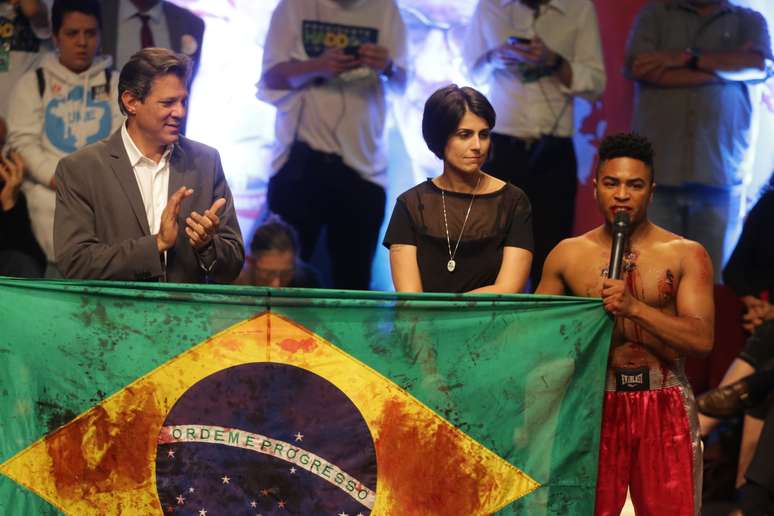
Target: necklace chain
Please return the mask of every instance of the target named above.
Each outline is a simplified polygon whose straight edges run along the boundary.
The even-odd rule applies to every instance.
[[[473,203],[475,199],[480,181],[483,174],[479,173],[476,185],[473,191],[471,200],[467,209],[459,235],[453,251],[452,250],[450,242],[450,236],[448,227],[447,214],[445,204],[445,194],[443,189],[441,189],[442,203],[444,222],[449,257],[449,261],[447,265],[448,272],[453,272],[456,266],[454,258],[460,244],[462,236],[472,208]]]

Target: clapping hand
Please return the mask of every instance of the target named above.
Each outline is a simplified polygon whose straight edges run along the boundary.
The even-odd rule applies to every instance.
[[[189,197],[193,194],[193,190],[183,186],[174,193],[169,199],[161,215],[160,228],[156,238],[157,247],[159,252],[164,252],[172,248],[175,244],[178,232],[178,224],[177,220],[183,199]]]
[[[185,230],[189,238],[190,245],[195,249],[200,249],[210,244],[213,236],[217,231],[220,220],[217,213],[222,209],[226,202],[225,198],[219,198],[202,214],[195,212],[191,212],[190,216],[186,218],[186,222],[187,226]]]

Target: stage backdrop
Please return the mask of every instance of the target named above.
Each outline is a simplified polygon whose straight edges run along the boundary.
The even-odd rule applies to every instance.
[[[15,280],[0,277],[0,415],[0,514],[43,515],[183,514],[205,516],[242,514],[475,516],[494,513],[532,515],[593,513],[607,352],[613,327],[599,300],[584,298],[429,294],[419,295],[124,283]]]
[[[255,99],[255,84],[260,77],[263,45],[270,17],[278,0],[174,0],[204,16],[207,24],[202,64],[192,97],[189,136],[217,147],[221,152],[229,181],[235,193],[240,223],[248,240],[254,223],[263,213],[270,151],[273,140],[274,108]],[[399,193],[423,180],[440,172],[440,163],[426,147],[421,137],[421,112],[425,100],[433,90],[450,82],[469,84],[462,71],[459,49],[466,25],[476,4],[475,0],[398,0],[409,31],[413,73],[407,93],[393,99],[389,122],[391,157],[387,210],[389,214]],[[590,179],[597,144],[605,134],[625,130],[630,126],[633,86],[621,73],[625,43],[634,16],[646,0],[595,0],[600,23],[608,78],[607,92],[599,102],[578,101],[576,107],[576,147],[579,159],[578,177],[581,185],[578,196],[576,232],[586,231],[601,221],[591,198]],[[751,159],[754,163],[747,195],[754,199],[774,167],[774,148],[769,137],[761,136]],[[774,86],[755,88],[755,103],[761,114],[760,134],[769,136],[774,129]],[[380,247],[374,265],[374,289],[391,290],[386,250]],[[736,0],[739,4],[752,7],[765,15],[770,27],[774,27],[774,4],[769,0]]]

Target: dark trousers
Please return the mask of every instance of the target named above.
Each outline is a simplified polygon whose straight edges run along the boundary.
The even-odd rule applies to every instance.
[[[288,161],[269,182],[268,193],[269,209],[280,216],[295,228],[299,236],[301,251],[301,259],[308,262],[311,258],[323,227],[327,229],[327,247],[334,287],[340,289],[368,290],[370,285],[372,263],[379,233],[384,217],[386,198],[385,190],[380,186],[363,179],[357,171],[344,164],[340,156],[316,151],[303,142],[296,142],[292,147]]]
[[[533,141],[493,133],[490,159],[484,168],[490,174],[504,181],[510,182],[524,191],[528,197],[532,207],[534,241],[535,247],[530,276],[532,291],[538,286],[544,262],[549,252],[563,239],[572,235],[577,187],[577,163],[572,138],[545,136]]]

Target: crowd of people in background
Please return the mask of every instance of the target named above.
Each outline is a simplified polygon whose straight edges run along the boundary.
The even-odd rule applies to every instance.
[[[474,88],[449,85],[436,90],[425,104],[421,136],[439,161],[440,174],[402,193],[394,207],[386,205],[387,140],[385,130],[390,94],[403,94],[410,78],[406,28],[395,0],[279,0],[267,33],[258,98],[276,107],[276,145],[266,199],[272,216],[253,231],[246,257],[233,202],[217,150],[185,138],[188,90],[200,63],[205,22],[185,8],[160,0],[4,0],[0,6],[0,276],[228,283],[273,287],[322,287],[367,290],[385,211],[392,213],[383,244],[388,247],[395,290],[411,292],[525,292],[600,297],[617,322],[606,399],[598,515],[617,512],[630,486],[636,507],[648,514],[693,514],[700,508],[698,426],[682,401],[693,399],[681,368],[686,355],[707,353],[712,344],[712,284],[725,280],[743,300],[750,340],[720,386],[700,400],[703,434],[717,423],[709,416],[725,417],[750,408],[757,447],[740,469],[743,514],[765,514],[774,499],[774,472],[765,457],[774,447],[773,383],[774,311],[767,293],[774,290],[774,249],[766,228],[774,215],[771,192],[766,193],[741,227],[750,150],[757,128],[750,86],[768,79],[772,70],[771,40],[763,15],[723,0],[672,0],[647,3],[632,26],[622,72],[636,84],[632,133],[607,137],[601,145],[592,188],[605,224],[572,239],[578,171],[573,143],[575,98],[598,99],[606,88],[606,72],[596,11],[591,0],[478,0],[462,46],[466,74],[473,84],[489,88],[489,100]],[[624,431],[615,407],[641,407],[642,395],[644,390],[659,414],[674,422],[673,429],[657,429],[659,442],[682,442],[669,457],[651,450],[635,455],[621,452],[634,437]],[[606,277],[611,222],[622,211],[631,219],[632,245],[624,257],[625,280]],[[309,263],[323,233],[332,281],[327,286]],[[672,490],[634,464],[664,464],[675,480]],[[644,385],[625,387],[634,369],[651,379]]]

